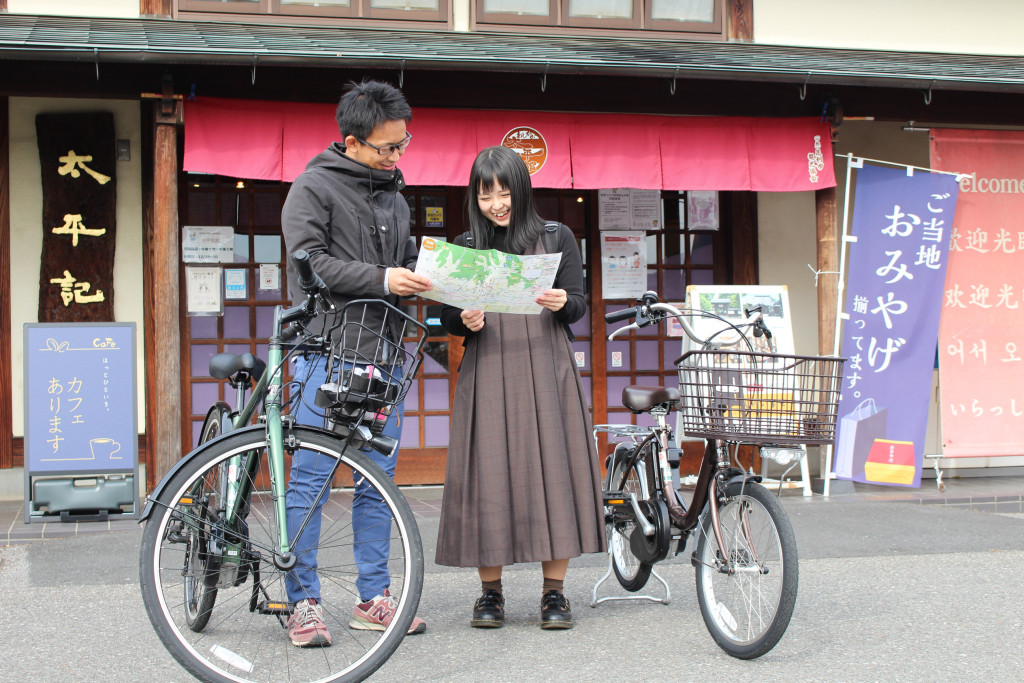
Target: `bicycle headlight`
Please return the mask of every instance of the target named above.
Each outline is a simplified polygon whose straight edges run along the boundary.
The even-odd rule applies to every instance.
[[[794,462],[797,462],[806,457],[806,447],[802,445],[795,445],[782,447],[778,446],[761,446],[761,453],[762,457],[773,461],[784,467]]]

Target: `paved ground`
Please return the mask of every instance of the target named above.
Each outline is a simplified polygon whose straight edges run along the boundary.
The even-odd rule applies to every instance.
[[[886,491],[806,498],[784,491],[783,502],[792,519],[800,550],[800,587],[795,614],[786,635],[774,650],[753,663],[733,660],[716,647],[703,626],[695,597],[693,571],[684,555],[658,566],[671,589],[672,603],[612,602],[589,608],[591,588],[606,570],[603,556],[582,557],[572,562],[566,588],[579,624],[569,632],[545,632],[538,629],[539,565],[517,566],[506,571],[507,627],[493,632],[468,627],[469,608],[479,589],[475,572],[433,565],[440,488],[407,489],[418,514],[428,563],[420,614],[429,621],[428,633],[407,639],[373,680],[414,681],[537,681],[563,677],[583,681],[685,681],[738,676],[765,681],[859,681],[1018,680],[1024,667],[1024,609],[1019,568],[1024,565],[1024,517],[1018,492],[1014,510],[1012,492],[974,481],[968,502],[957,502],[957,480],[948,481],[945,504],[885,500]],[[75,534],[20,542],[0,549],[0,630],[0,660],[5,663],[2,680],[91,681],[171,683],[191,680],[163,649],[148,623],[137,589],[138,527],[78,530]],[[605,583],[606,594],[622,594],[614,583]]]

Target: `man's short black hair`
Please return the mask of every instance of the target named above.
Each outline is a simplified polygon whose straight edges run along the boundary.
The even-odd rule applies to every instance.
[[[388,83],[363,79],[359,84],[353,81],[348,83],[337,107],[336,118],[342,138],[352,135],[364,141],[368,139],[375,128],[389,121],[403,120],[408,124],[412,118],[412,112],[402,92]]]

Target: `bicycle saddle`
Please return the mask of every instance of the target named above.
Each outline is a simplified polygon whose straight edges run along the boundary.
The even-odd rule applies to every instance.
[[[258,381],[266,368],[265,362],[250,353],[239,354],[229,353],[220,353],[211,358],[209,362],[209,371],[211,376],[217,379],[226,379],[238,372],[245,371],[253,380]]]
[[[680,400],[680,393],[678,388],[657,386],[653,387],[633,385],[623,387],[622,396],[622,404],[634,412],[644,412],[659,404],[668,403],[676,406]]]

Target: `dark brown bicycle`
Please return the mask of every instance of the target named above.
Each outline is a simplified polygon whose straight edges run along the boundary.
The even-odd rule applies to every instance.
[[[696,571],[697,596],[704,622],[718,646],[734,657],[751,660],[771,650],[784,635],[793,613],[798,587],[798,553],[792,526],[779,498],[763,485],[761,476],[739,463],[740,445],[749,445],[763,457],[791,467],[806,455],[804,446],[833,443],[844,359],[756,352],[751,336],[772,338],[757,307],[746,311],[748,318],[739,324],[702,311],[681,311],[647,291],[636,307],[607,314],[608,323],[634,318],[635,322],[613,332],[609,340],[625,331],[677,319],[688,337],[700,347],[677,358],[679,387],[628,386],[623,389],[622,404],[636,414],[650,414],[654,426],[597,425],[594,430],[623,438],[608,457],[604,496],[610,560],[610,568],[623,588],[633,593],[646,586],[654,564],[684,550],[691,535],[696,539],[690,559]],[[674,482],[680,454],[667,419],[672,410],[678,411],[680,429],[687,435],[707,440],[692,496],[682,493]],[[724,330],[710,339],[699,338],[688,320],[698,314],[720,319]],[[722,345],[744,344],[744,350],[723,350]],[[598,604],[596,585],[592,605]]]

